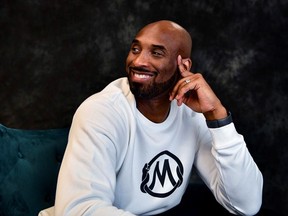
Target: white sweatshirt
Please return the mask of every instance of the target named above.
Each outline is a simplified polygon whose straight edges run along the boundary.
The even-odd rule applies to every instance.
[[[121,78],[111,83],[102,91],[91,96],[82,103],[74,115],[67,146],[58,177],[55,207],[41,211],[38,215],[48,215],[48,211],[57,216],[77,216],[81,215],[108,216],[152,215],[161,213],[179,204],[188,184],[193,164],[203,180],[212,192],[219,203],[223,205],[229,212],[237,214],[250,215],[256,214],[261,207],[262,197],[263,177],[248,150],[242,136],[237,133],[233,123],[216,129],[208,129],[203,114],[197,113],[184,105],[178,107],[175,101],[172,102],[169,115],[163,123],[153,123],[143,116],[136,107],[135,98],[130,91],[127,78]]]

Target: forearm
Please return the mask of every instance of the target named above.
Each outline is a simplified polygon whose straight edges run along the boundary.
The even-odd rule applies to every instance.
[[[218,183],[217,191],[224,191],[226,197],[229,203],[223,202],[221,203],[230,209],[232,205],[234,209],[233,212],[240,213],[247,215],[252,215],[259,211],[262,201],[262,196],[263,178],[261,173],[249,152],[242,136],[238,134],[234,127],[233,123],[222,128],[210,129],[213,141],[212,153],[214,157],[220,180]],[[226,199],[219,197],[219,198],[220,202]]]

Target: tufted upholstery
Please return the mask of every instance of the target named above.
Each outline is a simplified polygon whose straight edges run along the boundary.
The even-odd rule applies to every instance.
[[[55,194],[57,177],[61,161],[66,147],[69,128],[38,130],[28,130],[8,128],[0,124],[0,216],[36,216],[40,210],[50,206],[54,204],[54,198]]]

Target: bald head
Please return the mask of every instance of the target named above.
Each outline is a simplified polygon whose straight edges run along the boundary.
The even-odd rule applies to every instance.
[[[148,32],[152,32],[156,33],[160,36],[158,37],[168,38],[174,46],[175,51],[179,54],[184,58],[191,58],[192,40],[190,34],[183,27],[176,23],[168,20],[159,20],[161,21],[154,22],[149,24],[144,27],[138,32],[137,36]]]

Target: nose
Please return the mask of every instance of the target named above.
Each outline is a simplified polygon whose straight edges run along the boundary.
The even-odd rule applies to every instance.
[[[133,62],[135,66],[140,67],[144,67],[148,66],[149,62],[149,53],[143,51],[134,56],[134,58]]]

